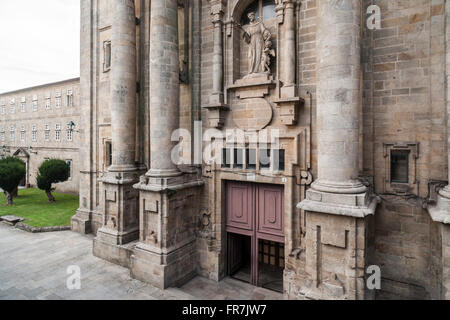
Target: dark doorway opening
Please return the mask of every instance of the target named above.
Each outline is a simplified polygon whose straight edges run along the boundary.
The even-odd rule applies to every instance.
[[[228,236],[228,275],[238,280],[250,283],[252,282],[251,275],[252,275],[251,271],[251,237],[237,234],[229,233]]]
[[[259,269],[259,285],[264,288],[269,289],[274,291],[283,292],[283,272],[285,267],[284,250],[284,244],[271,241],[263,240],[259,240],[259,244],[258,246],[259,250],[258,255]]]

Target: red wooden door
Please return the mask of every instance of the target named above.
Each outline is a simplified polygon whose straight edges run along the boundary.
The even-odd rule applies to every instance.
[[[251,237],[251,283],[258,286],[258,244],[260,239],[284,243],[284,194],[282,186],[246,183],[238,182],[228,182],[226,188],[227,201],[226,216],[226,230],[229,234],[236,234]],[[240,254],[242,258],[242,249],[237,242],[236,238],[231,235],[228,238],[228,270],[229,274],[233,274],[239,267],[243,260],[239,256]]]

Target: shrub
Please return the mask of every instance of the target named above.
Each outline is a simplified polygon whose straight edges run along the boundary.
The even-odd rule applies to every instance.
[[[47,160],[42,163],[38,170],[37,180],[37,184],[38,188],[46,192],[48,198],[50,202],[55,202],[55,199],[51,193],[52,189],[52,184],[57,183],[64,182],[68,180],[70,173],[70,167],[65,161],[56,159],[50,159],[52,160]]]
[[[17,190],[20,183],[25,176],[26,172],[25,163],[21,160],[17,158],[13,157],[8,157],[0,160],[0,188],[2,188],[6,195],[8,201],[8,205],[13,205],[13,199],[14,195],[17,195]]]

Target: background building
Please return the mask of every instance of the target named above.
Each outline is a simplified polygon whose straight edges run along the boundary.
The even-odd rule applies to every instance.
[[[79,135],[78,131],[80,123],[80,102],[79,98],[80,78],[68,80],[0,94],[0,152],[1,156],[15,155],[23,159],[27,166],[26,180],[22,185],[35,187],[38,168],[44,160],[54,158],[67,161],[71,167],[71,178],[66,182],[56,185],[56,191],[77,194],[79,189]],[[69,131],[68,125],[72,121],[78,126]]]
[[[442,0],[406,1],[376,1],[381,11],[381,30],[367,29],[367,9],[374,1],[214,0],[143,0],[137,1],[81,0],[81,114],[83,130],[80,154],[80,208],[71,223],[74,231],[96,234],[93,254],[130,268],[132,276],[163,288],[184,283],[196,274],[218,281],[227,276],[235,276],[257,285],[283,291],[286,297],[294,299],[376,299],[391,298],[450,299],[450,193],[443,189],[448,183],[448,98],[447,91],[450,2]],[[221,162],[205,162],[197,166],[176,166],[169,160],[175,143],[170,141],[172,131],[180,127],[194,134],[195,122],[202,120],[203,132],[212,128],[226,136],[226,129],[244,129],[247,138],[242,145],[226,141]],[[265,129],[279,129],[280,145],[253,144],[250,136]],[[372,265],[381,267],[381,291],[366,290],[367,270]],[[184,158],[195,158],[195,153],[185,152]]]

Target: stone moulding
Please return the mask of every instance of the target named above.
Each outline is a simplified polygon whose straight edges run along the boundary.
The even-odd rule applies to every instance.
[[[433,221],[439,223],[450,225],[450,199],[445,198],[439,195],[436,205],[432,206],[428,206],[428,211]]]
[[[377,205],[381,202],[380,198],[376,197],[369,202],[371,203],[367,206],[352,206],[339,204],[327,203],[319,202],[311,200],[305,200],[298,204],[297,208],[305,211],[322,213],[341,216],[346,216],[358,218],[364,218],[371,215],[375,215]]]

